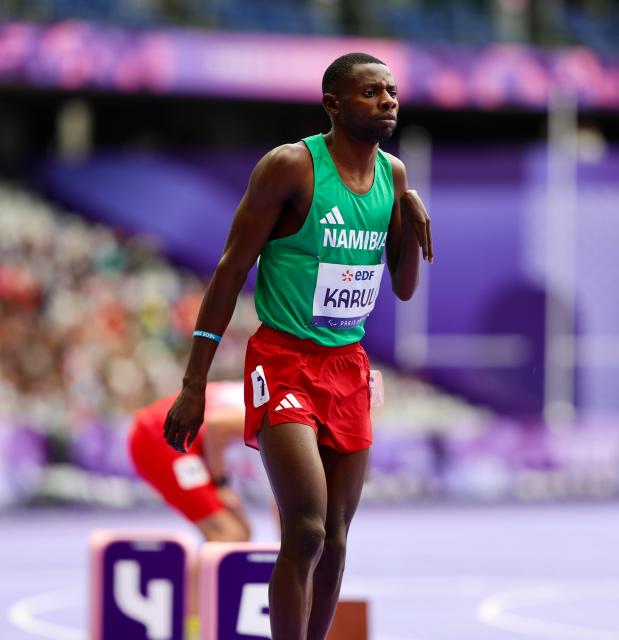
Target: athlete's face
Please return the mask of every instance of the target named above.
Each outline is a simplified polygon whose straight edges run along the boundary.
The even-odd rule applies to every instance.
[[[330,111],[336,122],[342,126],[354,137],[369,143],[378,143],[388,140],[394,132],[397,122],[398,105],[396,83],[388,67],[381,64],[370,63],[354,65],[350,76],[343,81]]]

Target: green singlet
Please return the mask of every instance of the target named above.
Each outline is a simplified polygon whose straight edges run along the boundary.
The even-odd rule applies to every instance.
[[[364,336],[364,322],[374,307],[384,266],[382,258],[394,200],[392,166],[387,156],[379,149],[376,159],[374,180],[370,191],[360,195],[351,191],[341,180],[322,134],[303,139],[312,156],[314,171],[314,191],[310,210],[302,228],[294,235],[267,241],[260,256],[255,296],[256,309],[259,318],[265,325],[326,346],[341,346],[359,341]]]

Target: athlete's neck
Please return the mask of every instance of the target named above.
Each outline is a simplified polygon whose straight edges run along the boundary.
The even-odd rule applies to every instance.
[[[375,162],[378,151],[378,143],[367,143],[354,138],[349,135],[344,131],[334,127],[323,137],[333,159],[337,165],[345,169],[353,175],[364,176],[362,175],[373,174]]]

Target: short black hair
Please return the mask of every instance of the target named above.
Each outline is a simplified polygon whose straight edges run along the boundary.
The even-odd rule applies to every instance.
[[[334,93],[337,89],[342,79],[350,75],[353,67],[358,64],[379,64],[387,66],[384,62],[375,57],[365,53],[359,52],[353,52],[344,55],[338,58],[331,63],[324,73],[322,81],[322,89],[323,93]]]

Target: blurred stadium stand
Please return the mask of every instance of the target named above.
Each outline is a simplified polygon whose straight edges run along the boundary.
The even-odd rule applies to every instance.
[[[530,0],[467,0],[463,1],[393,0],[230,0],[5,0],[0,8],[0,17],[49,22],[74,18],[108,22],[140,27],[168,24],[237,30],[313,34],[351,33],[367,36],[396,37],[419,43],[444,43],[485,44],[502,41],[528,42],[543,45],[582,44],[599,51],[614,51],[619,45],[619,3],[615,0],[552,0],[541,2]]]
[[[2,258],[0,269],[0,303],[2,307],[2,380],[7,398],[20,391],[14,419],[25,415],[33,427],[48,430],[77,426],[95,416],[114,416],[116,410],[125,413],[178,388],[187,343],[203,293],[203,283],[187,272],[179,271],[159,256],[157,245],[145,237],[125,238],[113,228],[89,225],[77,216],[61,215],[42,199],[3,184],[0,190],[0,247]],[[256,324],[250,297],[243,296],[231,326],[231,339],[221,350],[213,376],[234,377],[240,375],[244,342]],[[3,403],[4,410],[13,405]]]

